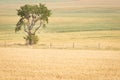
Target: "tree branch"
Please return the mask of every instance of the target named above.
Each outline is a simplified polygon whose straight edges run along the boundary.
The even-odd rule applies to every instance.
[[[24,31],[27,33],[29,33],[26,28],[24,24]]]
[[[31,15],[32,19],[29,27],[29,30],[33,30],[32,29],[35,24],[35,17],[32,13],[32,17]]]
[[[38,29],[39,31],[40,26],[41,28],[42,22],[40,22],[40,25],[35,29],[34,34],[35,34]]]
[[[31,18],[32,18],[31,22],[29,21],[30,26],[29,24],[29,30],[32,30],[38,20],[40,20],[40,16],[38,16],[34,14],[32,14]]]

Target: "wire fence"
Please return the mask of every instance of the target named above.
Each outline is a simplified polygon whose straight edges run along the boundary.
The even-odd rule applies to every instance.
[[[31,45],[26,45],[26,44],[13,41],[8,41],[4,40],[6,41],[0,42],[0,47],[19,47],[17,48],[21,47],[26,48],[26,47],[33,48],[40,48],[51,49],[49,48],[54,49],[101,49],[116,50],[120,50],[120,47],[111,45],[110,44],[108,45],[109,44],[99,43],[93,43],[89,44],[77,42],[73,42],[63,43],[50,42],[44,43],[46,42],[40,42],[39,44],[30,46]]]

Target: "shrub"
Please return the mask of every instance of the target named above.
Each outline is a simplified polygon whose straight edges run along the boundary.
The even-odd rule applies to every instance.
[[[31,36],[27,35],[27,36],[23,38],[26,40],[26,44],[32,44],[30,45],[34,44],[37,44],[39,40],[38,36],[36,35],[29,35]]]

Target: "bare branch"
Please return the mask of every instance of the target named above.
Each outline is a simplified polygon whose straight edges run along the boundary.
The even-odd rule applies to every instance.
[[[20,19],[16,25],[17,26],[21,25],[23,22],[24,18],[23,17],[21,18]]]
[[[40,21],[40,16],[35,19],[35,24],[39,19]]]
[[[30,30],[34,29],[33,28],[33,25],[34,27],[36,23],[39,19],[40,21],[40,16],[36,17],[38,16],[34,14],[32,16],[31,26],[30,24]]]
[[[24,26],[24,30],[26,33],[30,33],[27,31],[25,24]]]
[[[38,29],[42,26],[42,22],[40,20],[40,25],[35,29],[34,34],[35,34],[37,30],[40,30]]]
[[[35,16],[32,15],[32,20],[30,26],[30,28],[28,29],[32,30],[32,29],[35,24]]]

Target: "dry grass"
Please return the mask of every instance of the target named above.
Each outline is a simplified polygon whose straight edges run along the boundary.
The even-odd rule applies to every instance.
[[[102,49],[113,50],[117,50],[119,49],[120,51],[120,45],[119,40],[120,42],[119,34],[120,36],[120,32],[119,30],[117,31],[91,31],[75,32],[59,33],[47,33],[41,32],[39,35],[39,41],[38,45],[33,46],[36,48],[41,48],[43,45],[43,49],[45,46],[45,48],[49,48],[51,42],[52,46],[52,48],[56,48],[56,46],[60,47],[61,48],[71,48],[73,45],[73,41],[75,44],[75,48],[84,49],[100,49],[98,48]],[[24,34],[21,32],[23,34],[16,34],[12,33],[10,34],[6,34],[1,32],[0,38],[1,38],[0,42],[0,46],[5,45],[6,42],[6,45],[13,45],[9,47],[17,47],[13,44],[25,44],[25,40],[23,38]],[[18,47],[22,47],[24,46],[20,46]],[[46,47],[47,46],[49,47]]]
[[[59,24],[70,23],[74,22],[83,24],[85,23],[96,22],[97,21],[110,20],[106,18],[87,18],[77,17],[79,18],[75,17],[52,17],[50,18],[50,22],[51,24],[58,23]],[[17,23],[17,22],[19,19],[19,17],[15,16],[0,16],[1,17],[0,20],[0,24],[7,24],[5,23],[9,24],[13,24]]]
[[[13,16],[0,16],[1,17],[0,20],[0,24],[16,24],[19,19],[19,17]]]
[[[14,48],[0,48],[0,80],[120,80],[120,51],[101,51],[83,50],[61,50],[43,49],[28,49],[18,48],[20,49]]]
[[[61,22],[61,24],[68,23],[69,23],[69,24],[74,22],[77,23],[81,23],[82,24],[94,22],[99,21],[108,20],[110,19],[104,18],[89,18],[85,17],[87,18],[79,17],[53,17],[51,18],[50,19],[50,23],[56,23],[60,24]]]

